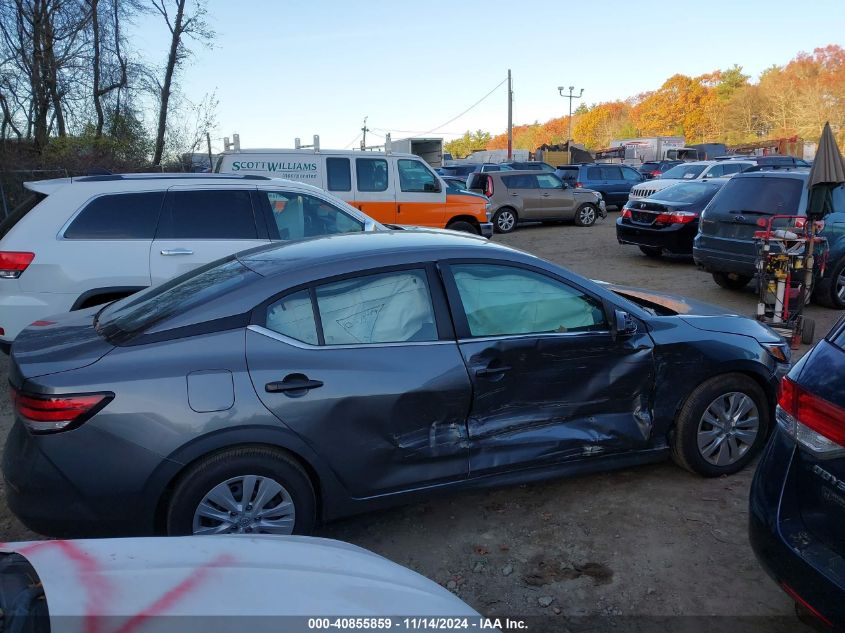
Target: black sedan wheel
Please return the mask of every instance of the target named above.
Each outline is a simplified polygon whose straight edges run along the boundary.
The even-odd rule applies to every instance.
[[[713,272],[712,276],[717,285],[723,288],[731,290],[741,290],[751,281],[751,277],[740,275],[735,273]]]
[[[651,258],[657,259],[662,257],[663,253],[662,248],[656,247],[640,246],[639,248],[643,254]]]
[[[678,416],[672,440],[672,457],[679,465],[695,473],[712,477],[739,472],[764,444],[769,424],[767,399],[761,388],[753,379],[741,374],[725,374],[704,382],[688,397]]]
[[[215,454],[194,465],[180,478],[170,502],[167,518],[167,533],[174,535],[193,535],[246,533],[269,534],[308,534],[313,528],[315,520],[315,497],[310,480],[302,468],[285,454],[268,447],[248,447],[229,450]]]

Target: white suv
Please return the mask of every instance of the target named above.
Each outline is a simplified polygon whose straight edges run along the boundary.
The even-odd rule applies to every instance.
[[[633,200],[648,197],[661,190],[680,182],[713,178],[729,177],[746,170],[756,164],[752,161],[732,160],[716,160],[687,162],[674,166],[657,178],[646,181],[633,187],[630,191],[629,200]]]
[[[7,352],[18,333],[29,324],[48,315],[93,306],[112,301],[229,254],[276,240],[293,240],[327,234],[374,230],[382,226],[346,203],[311,185],[266,177],[205,174],[136,174],[66,178],[25,183],[32,195],[0,223],[0,348]]]

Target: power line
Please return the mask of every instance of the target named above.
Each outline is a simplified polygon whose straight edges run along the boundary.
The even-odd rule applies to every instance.
[[[423,135],[434,132],[460,118],[484,101],[496,91],[496,90],[509,80],[506,77],[490,91],[477,101],[461,113],[442,124],[423,133]]]
[[[361,133],[358,133],[344,148],[344,149],[348,149],[361,137]]]

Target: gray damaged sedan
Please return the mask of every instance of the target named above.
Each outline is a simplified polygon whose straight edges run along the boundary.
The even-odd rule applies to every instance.
[[[3,466],[10,508],[31,529],[49,535],[116,535],[310,532],[316,523],[446,489],[531,480],[651,462],[672,455],[680,465],[706,476],[729,474],[745,466],[762,445],[769,430],[778,380],[789,365],[789,349],[778,335],[758,322],[680,299],[594,283],[536,257],[475,237],[448,232],[401,231],[333,236],[259,248],[223,259],[103,308],[70,313],[33,323],[13,345],[10,376],[16,420],[5,447]]]

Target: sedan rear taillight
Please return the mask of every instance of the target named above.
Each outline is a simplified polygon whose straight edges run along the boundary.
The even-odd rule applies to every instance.
[[[698,218],[698,214],[692,212],[680,211],[674,211],[676,212],[662,213],[657,215],[655,222],[661,224],[684,224],[689,223]]]
[[[15,279],[19,277],[26,268],[30,265],[36,254],[29,252],[6,252],[0,251],[0,279]]]
[[[21,392],[11,388],[11,399],[16,413],[29,430],[35,433],[50,433],[62,431],[77,427],[100,410],[113,399],[114,394],[110,393],[78,394],[69,395],[51,396]]]
[[[776,418],[780,427],[803,447],[816,454],[828,456],[845,450],[845,409],[811,393],[785,376],[781,383],[781,389],[776,410]]]

